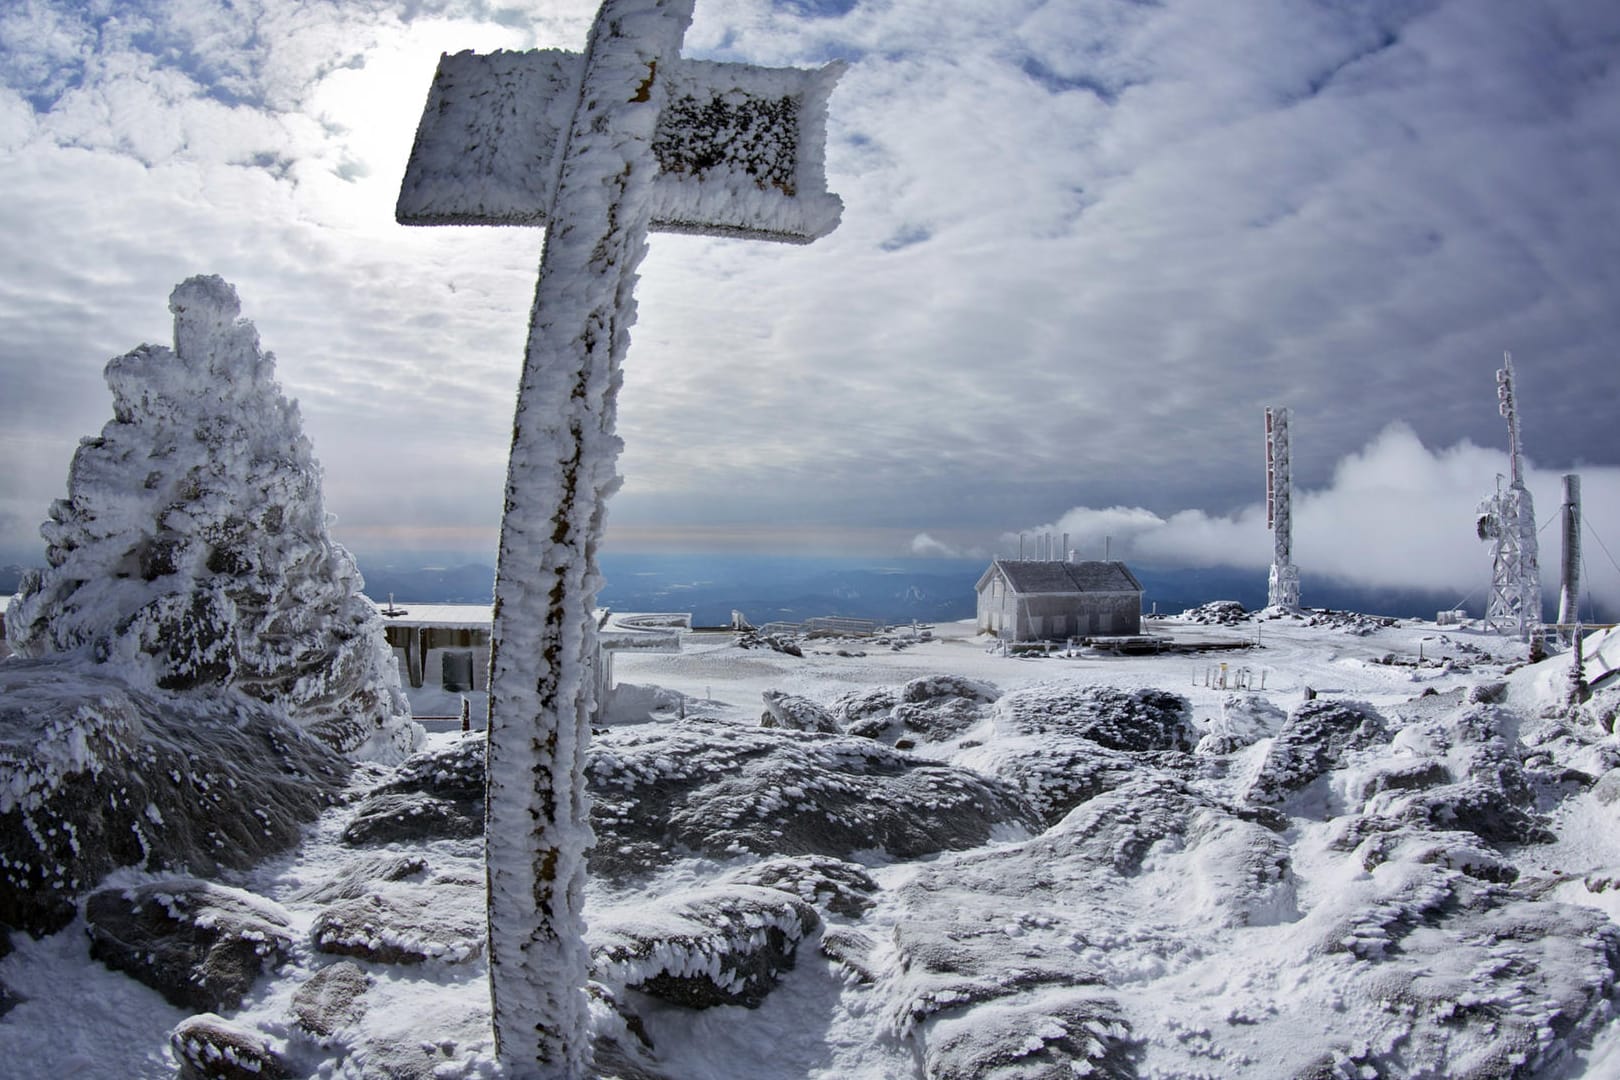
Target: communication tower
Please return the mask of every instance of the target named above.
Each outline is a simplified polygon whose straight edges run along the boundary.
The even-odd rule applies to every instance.
[[[1479,506],[1476,524],[1478,537],[1492,544],[1493,564],[1491,592],[1486,613],[1486,627],[1501,633],[1516,633],[1521,641],[1528,641],[1541,625],[1541,605],[1537,533],[1532,498],[1525,484],[1521,437],[1515,395],[1515,375],[1510,353],[1504,353],[1504,365],[1497,373],[1499,409],[1509,428],[1509,472],[1505,491],[1499,473],[1497,493]]]
[[[1296,611],[1300,605],[1299,572],[1291,557],[1291,490],[1290,409],[1267,407],[1265,411],[1266,448],[1267,524],[1273,535],[1273,560],[1270,570],[1267,605]]]

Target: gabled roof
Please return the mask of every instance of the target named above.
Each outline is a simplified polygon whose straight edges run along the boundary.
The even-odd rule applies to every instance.
[[[1095,560],[1070,562],[1066,561],[1008,560],[996,559],[978,582],[975,590],[982,591],[991,576],[999,572],[1015,593],[1022,594],[1143,592],[1142,586],[1123,562]]]

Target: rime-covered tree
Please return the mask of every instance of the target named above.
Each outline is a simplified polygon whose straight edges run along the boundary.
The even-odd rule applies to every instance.
[[[114,416],[97,437],[84,439],[72,459],[66,499],[56,500],[40,533],[47,542],[48,569],[27,575],[6,616],[11,648],[28,657],[81,651],[136,686],[210,694],[229,687],[286,709],[290,719],[335,748],[353,756],[395,759],[410,751],[421,738],[399,684],[397,666],[352,558],[327,532],[321,476],[296,405],[285,398],[274,378],[274,355],[261,351],[255,327],[241,318],[236,291],[218,276],[195,276],[175,288],[169,301],[174,317],[174,348],[146,345],[111,361],[104,372],[114,397]]]

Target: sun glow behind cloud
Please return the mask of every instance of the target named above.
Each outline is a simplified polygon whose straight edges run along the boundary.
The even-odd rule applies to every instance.
[[[1139,507],[1194,550],[1254,542],[1240,511],[1254,502],[1255,416],[1264,401],[1292,405],[1302,431],[1300,491],[1336,490],[1334,470],[1395,419],[1436,447],[1500,442],[1489,377],[1503,346],[1519,356],[1530,453],[1552,473],[1620,461],[1620,443],[1596,403],[1620,398],[1610,344],[1620,332],[1620,227],[1610,191],[1620,160],[1620,16],[1603,4],[1464,2],[1323,5],[1073,2],[770,4],[760,0],[699,0],[688,54],[765,63],[853,62],[832,102],[827,167],[848,208],[840,230],[807,249],[658,235],[645,264],[620,410],[625,486],[608,511],[615,537],[891,544],[900,553],[919,532],[947,546],[986,549],[1002,530],[1078,505]],[[0,550],[28,550],[78,439],[108,418],[101,364],[141,341],[167,340],[163,298],[178,279],[206,270],[235,281],[326,466],[328,500],[343,526],[405,543],[443,528],[492,537],[499,511],[510,415],[541,238],[535,229],[401,229],[391,221],[397,182],[439,51],[583,46],[591,0],[507,8],[460,0],[415,5],[254,2],[114,3],[104,8],[31,0],[0,13],[0,215],[11,263],[0,276],[0,442],[11,471],[0,491]],[[1388,557],[1425,568],[1422,543]]]

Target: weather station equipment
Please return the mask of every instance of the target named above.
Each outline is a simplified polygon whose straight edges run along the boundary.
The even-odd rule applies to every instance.
[[[1514,369],[1510,353],[1504,353],[1504,365],[1497,373],[1499,412],[1507,421],[1509,433],[1509,471],[1505,490],[1502,485],[1504,477],[1498,473],[1496,494],[1480,504],[1475,525],[1480,539],[1492,544],[1493,562],[1491,589],[1485,620],[1486,628],[1504,634],[1517,634],[1520,641],[1529,641],[1533,635],[1539,636],[1541,605],[1537,532],[1532,497],[1526,486],[1519,418],[1516,405]]]

